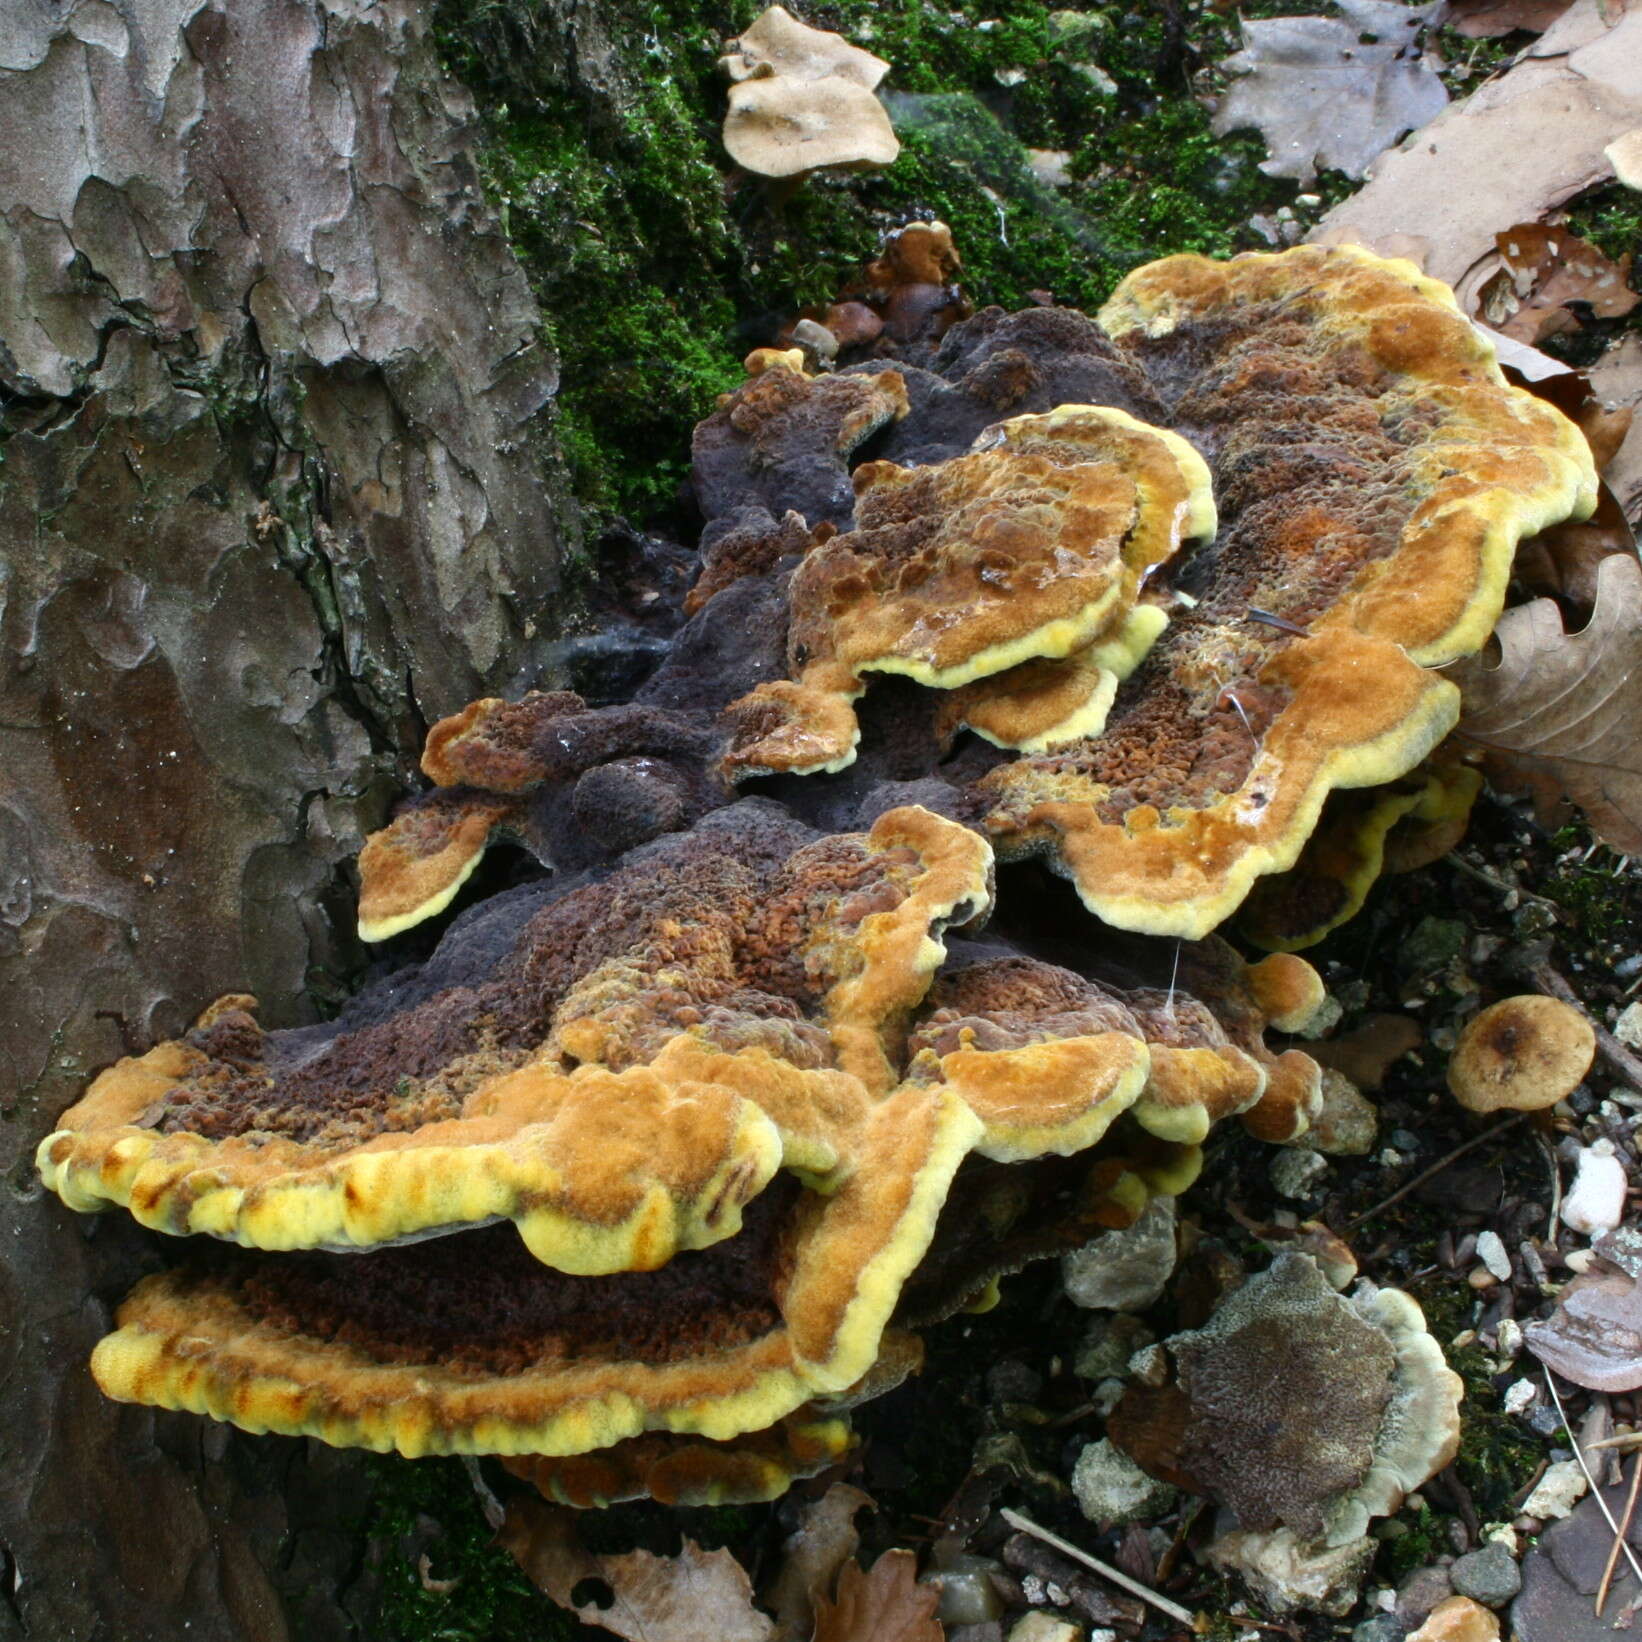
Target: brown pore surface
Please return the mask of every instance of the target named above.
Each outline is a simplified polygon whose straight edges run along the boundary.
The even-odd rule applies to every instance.
[[[628,1500],[649,1498],[671,1508],[761,1502],[778,1497],[795,1481],[812,1476],[847,1457],[856,1444],[847,1418],[807,1405],[767,1429],[724,1442],[659,1433],[633,1438],[590,1454],[564,1457],[522,1456],[502,1461],[507,1470],[533,1485],[546,1499],[579,1508],[596,1508]]]
[[[1168,400],[1172,421],[1210,459],[1222,524],[1214,543],[1182,557],[1168,574],[1192,604],[1171,611],[1171,627],[1121,688],[1102,734],[998,769],[982,785],[995,803],[989,823],[1003,851],[1049,850],[1097,914],[1124,927],[1201,934],[1236,906],[1256,876],[1289,865],[1312,827],[1327,789],[1389,781],[1424,757],[1458,713],[1454,688],[1415,663],[1442,663],[1481,645],[1498,613],[1517,536],[1590,507],[1593,477],[1578,432],[1551,408],[1505,385],[1492,356],[1439,285],[1355,249],[1305,249],[1220,263],[1173,257],[1131,275],[1100,316]]]
[[[562,1360],[611,1358],[663,1365],[737,1346],[770,1333],[781,1320],[775,1297],[791,1272],[795,1183],[784,1179],[750,1203],[740,1232],[708,1249],[681,1253],[659,1269],[580,1278],[556,1270],[532,1258],[510,1226],[488,1227],[362,1255],[318,1253],[224,1255],[210,1279],[236,1294],[248,1324],[352,1347],[380,1363],[439,1363],[458,1374],[477,1378],[513,1374]]]
[[[1180,1453],[1183,1468],[1212,1496],[1230,1506],[1244,1530],[1260,1531],[1286,1525],[1307,1539],[1323,1532],[1328,1504],[1366,1478],[1391,1394],[1397,1355],[1385,1333],[1362,1318],[1301,1256],[1284,1256],[1243,1303],[1234,1298],[1222,1305],[1206,1328],[1168,1340],[1188,1412]]]

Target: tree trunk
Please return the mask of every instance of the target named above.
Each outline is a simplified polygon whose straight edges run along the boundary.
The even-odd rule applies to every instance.
[[[470,104],[439,73],[424,19],[410,0],[12,0],[0,31],[0,542],[0,1091],[6,1191],[1,1252],[0,1637],[222,1639],[347,1636],[348,1550],[322,1531],[287,1539],[289,1501],[320,1529],[353,1509],[359,1468],[350,1456],[107,1403],[89,1380],[86,1357],[125,1290],[164,1253],[123,1214],[87,1221],[41,1193],[34,1149],[100,1066],[177,1032],[219,992],[252,990],[273,1025],[300,1020],[357,966],[346,865],[415,755],[426,720],[541,672],[570,531],[545,416],[557,379],[529,289],[476,186]]]

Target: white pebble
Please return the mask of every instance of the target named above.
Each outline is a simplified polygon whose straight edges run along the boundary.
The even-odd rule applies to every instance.
[[[1544,1520],[1567,1517],[1588,1488],[1588,1483],[1577,1461],[1570,1459],[1551,1464],[1547,1469],[1522,1507],[1522,1514]]]
[[[1642,1001],[1632,1001],[1619,1016],[1613,1027],[1613,1035],[1623,1043],[1634,1048],[1642,1048]]]
[[[1511,1361],[1520,1353],[1523,1343],[1523,1331],[1521,1325],[1514,1318],[1506,1318],[1501,1320],[1496,1329],[1496,1343],[1499,1354],[1507,1362]]]
[[[1565,1224],[1577,1232],[1593,1235],[1615,1229],[1623,1218],[1626,1200],[1627,1181],[1624,1167],[1610,1149],[1599,1144],[1580,1152],[1575,1179],[1562,1204],[1561,1217]]]
[[[1509,1256],[1499,1235],[1490,1229],[1477,1236],[1476,1255],[1492,1275],[1500,1282],[1508,1281],[1512,1275],[1512,1268]]]
[[[1506,1414],[1514,1415],[1522,1413],[1533,1404],[1537,1395],[1537,1385],[1529,1378],[1522,1378],[1513,1383],[1506,1391],[1503,1398],[1503,1407]]]

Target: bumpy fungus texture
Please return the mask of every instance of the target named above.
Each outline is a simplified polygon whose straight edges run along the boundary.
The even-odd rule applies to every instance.
[[[1024,889],[1017,922],[983,936],[992,847],[1047,852],[1109,922],[1152,932],[1207,931],[1260,874],[1292,860],[1328,789],[1400,778],[1449,722],[1452,688],[1423,667],[1482,641],[1516,533],[1583,505],[1590,463],[1569,424],[1508,388],[1436,286],[1356,251],[1158,265],[1133,277],[1098,325],[1065,309],[960,317],[949,234],[937,223],[903,230],[840,323],[835,372],[810,376],[803,349],[760,350],[694,445],[704,570],[659,664],[629,704],[594,708],[562,691],[478,702],[434,728],[423,762],[435,790],[405,807],[361,859],[363,931],[380,938],[447,907],[489,837],[509,833],[555,870],[461,913],[426,963],[378,982],[329,1025],[263,1033],[246,996],[221,999],[186,1037],[111,1068],[40,1149],[42,1174],[72,1207],[120,1206],[208,1252],[138,1286],[93,1364],[110,1395],[346,1445],[517,1456],[550,1494],[589,1503],[643,1492],[684,1502],[767,1496],[849,1442],[841,1410],[906,1371],[908,1330],[994,1297],[1000,1276],[1131,1223],[1152,1196],[1189,1185],[1211,1125],[1232,1116],[1271,1141],[1302,1134],[1321,1101],[1317,1064],[1265,1035],[1304,1029],[1323,1000],[1317,973],[1284,951],[1248,964],[1223,942],[1103,930]],[[1334,1535],[1418,1473],[1452,1400],[1402,1297],[1381,1293],[1352,1310],[1395,1360],[1365,1474],[1355,1436],[1311,1517],[1278,1487],[1259,1496]],[[831,769],[739,801],[724,775]]]
[[[944,691],[1007,672],[1022,663],[1079,656],[1080,674],[1044,721],[1041,700],[1026,740],[1098,733],[1120,669],[1133,663],[1162,625],[1132,610],[1143,577],[1187,541],[1212,538],[1215,521],[1207,468],[1188,443],[1114,408],[1068,405],[1044,414],[1010,419],[980,433],[970,455],[918,468],[877,460],[855,470],[855,529],[812,547],[792,579],[788,652],[794,680],[763,686],[730,710],[738,725],[774,727],[742,737],[726,762],[732,773],[835,770],[851,762],[857,737],[849,702],[862,693],[866,672],[898,673]],[[987,719],[985,697],[968,709],[965,721],[990,723],[991,739],[1008,742],[1007,709]]]
[[[1597,485],[1588,447],[1576,428],[1549,405],[1506,384],[1489,344],[1470,327],[1443,285],[1354,247],[1300,249],[1217,262],[1174,257],[1131,274],[1099,316],[1105,352],[1058,313],[1061,359],[1032,339],[1036,315],[980,316],[949,331],[939,347],[909,346],[903,376],[910,405],[884,456],[923,463],[906,482],[934,499],[978,464],[951,437],[975,438],[980,408],[1032,410],[1074,370],[1100,364],[1105,386],[1072,402],[1117,407],[1182,437],[1207,460],[1220,517],[1214,540],[1188,544],[1110,606],[1100,641],[1121,641],[1108,711],[1095,674],[1072,659],[1004,684],[1000,700],[967,701],[947,719],[1032,749],[986,774],[974,795],[1004,856],[1044,853],[1097,915],[1118,926],[1185,937],[1205,933],[1238,907],[1258,877],[1293,866],[1331,790],[1394,782],[1419,763],[1456,722],[1458,690],[1431,669],[1481,647],[1498,616],[1517,539],[1594,507]],[[767,687],[731,711],[731,772],[834,770],[848,759],[841,706],[864,669],[847,617],[895,605],[894,581],[870,578],[851,554],[872,545],[872,469],[865,470],[854,526],[812,549],[791,582],[791,683]],[[925,651],[911,664],[884,641],[891,663],[940,688],[970,684],[976,675]],[[985,596],[967,596],[950,618],[961,628]],[[1149,633],[1125,632],[1123,616],[1155,624]],[[1026,654],[1066,656],[1054,643]]]
[[[550,839],[559,810],[598,834],[613,854],[684,827],[724,796],[703,767],[713,739],[702,725],[673,711],[634,705],[592,710],[572,692],[531,692],[516,703],[487,697],[436,723],[429,732],[421,764],[436,790],[404,805],[386,828],[370,836],[360,856],[359,935],[367,942],[383,941],[445,910],[471,876],[489,844],[499,837],[512,838],[532,851],[543,865],[554,865]]]
[[[1246,1533],[1287,1535],[1299,1546],[1340,1547],[1363,1537],[1372,1518],[1395,1512],[1405,1495],[1451,1461],[1458,1445],[1462,1383],[1445,1363],[1414,1302],[1401,1292],[1382,1288],[1349,1299],[1336,1293],[1312,1259],[1289,1252],[1220,1303],[1207,1326],[1165,1340],[1176,1376],[1162,1391],[1132,1390],[1112,1416],[1109,1436],[1147,1471],[1226,1504]]]

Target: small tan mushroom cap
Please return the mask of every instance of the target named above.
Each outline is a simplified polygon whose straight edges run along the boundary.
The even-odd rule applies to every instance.
[[[856,83],[870,91],[886,76],[890,63],[850,43],[834,32],[815,29],[799,21],[780,5],[768,7],[738,39],[731,42],[729,53],[719,61],[722,69],[732,81],[774,76],[807,81],[836,77]]]
[[[1541,1110],[1572,1093],[1590,1068],[1596,1051],[1593,1026],[1578,1010],[1552,997],[1531,994],[1506,998],[1483,1010],[1465,1027],[1448,1067],[1448,1085],[1460,1104],[1475,1112]]]
[[[856,81],[835,74],[815,81],[786,76],[768,76],[745,80],[731,87],[723,135],[726,149],[735,163],[758,175],[780,179],[831,166],[885,166],[895,161],[901,148],[884,108],[872,91]]]

